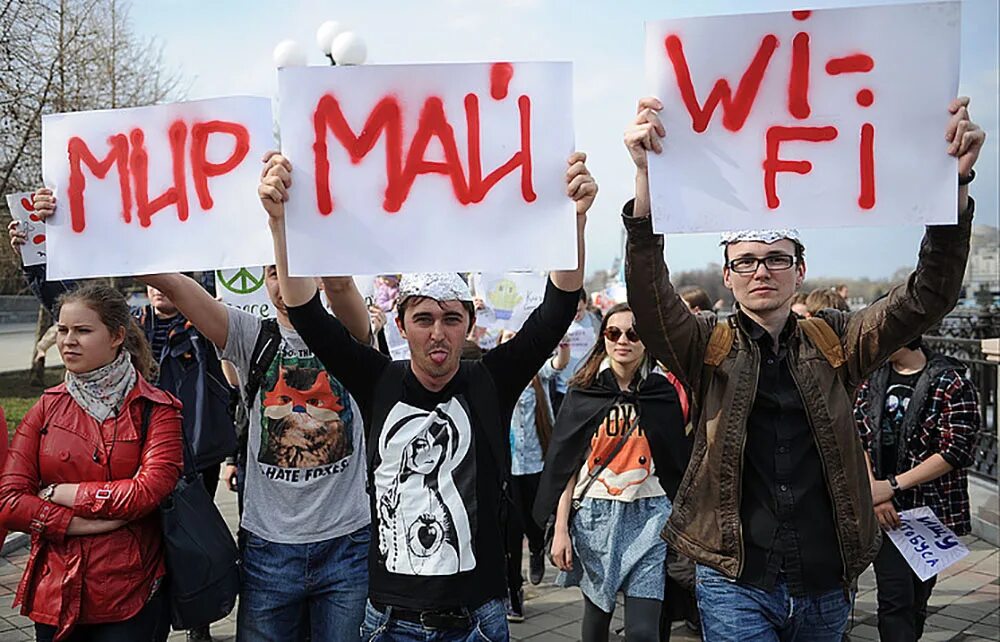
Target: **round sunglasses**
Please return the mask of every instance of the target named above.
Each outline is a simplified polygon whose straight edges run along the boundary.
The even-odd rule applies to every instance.
[[[614,326],[608,326],[604,332],[604,337],[610,341],[614,342],[618,342],[624,333],[624,335],[628,341],[634,343],[639,341],[639,336],[632,326],[623,332],[623,330]]]

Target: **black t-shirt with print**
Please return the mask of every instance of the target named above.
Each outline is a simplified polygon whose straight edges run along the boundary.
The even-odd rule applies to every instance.
[[[880,475],[883,479],[886,475],[897,474],[899,450],[903,439],[901,433],[902,423],[916,383],[922,371],[910,374],[901,374],[890,368],[882,416],[880,435],[881,452],[880,457]]]
[[[512,412],[520,394],[557,345],[574,317],[579,292],[562,292],[549,281],[543,302],[531,315],[515,338],[474,361],[463,361],[456,376],[439,392],[429,391],[421,385],[406,362],[394,363],[385,355],[354,340],[343,326],[323,309],[318,296],[304,306],[289,308],[290,320],[321,363],[352,393],[362,410],[372,465],[370,469],[373,534],[369,560],[369,595],[373,601],[410,609],[435,609],[459,606],[473,607],[506,594],[504,542],[500,520],[500,470],[496,461],[504,457]]]

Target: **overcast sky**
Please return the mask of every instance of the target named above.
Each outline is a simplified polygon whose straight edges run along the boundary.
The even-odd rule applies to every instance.
[[[786,0],[675,0],[612,2],[601,0],[384,0],[378,2],[299,0],[149,0],[133,4],[132,21],[140,34],[157,38],[163,47],[165,65],[179,69],[189,83],[188,99],[240,94],[274,95],[277,83],[271,56],[274,45],[285,38],[297,39],[309,52],[311,65],[326,62],[315,44],[315,30],[323,20],[339,20],[365,39],[370,63],[447,62],[506,60],[571,60],[574,64],[574,114],[577,148],[590,153],[588,164],[602,188],[588,225],[588,271],[610,267],[620,250],[620,205],[632,195],[634,170],[621,141],[624,129],[635,113],[636,100],[647,93],[643,67],[643,21],[682,16],[797,9],[802,5]],[[972,96],[972,117],[988,131],[988,146],[979,161],[973,191],[978,203],[977,222],[998,226],[998,5],[997,0],[963,0],[961,93]],[[922,228],[912,227],[804,231],[811,277],[883,277],[914,263]],[[672,270],[696,269],[719,259],[716,235],[687,235],[667,240]],[[813,0],[805,4],[813,8],[889,3],[884,0]]]

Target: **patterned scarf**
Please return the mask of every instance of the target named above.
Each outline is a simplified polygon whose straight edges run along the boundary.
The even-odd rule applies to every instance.
[[[104,366],[82,374],[74,374],[67,370],[65,374],[65,383],[70,396],[87,412],[101,424],[118,409],[137,381],[137,373],[131,361],[130,353],[123,348],[116,359]]]

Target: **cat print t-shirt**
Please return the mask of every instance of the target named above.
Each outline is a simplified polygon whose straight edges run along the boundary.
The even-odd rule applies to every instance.
[[[590,450],[580,472],[573,496],[579,498],[587,484],[590,473],[601,467],[614,452],[620,442],[625,439],[624,443],[607,466],[603,469],[587,491],[587,497],[627,502],[643,498],[661,496],[666,494],[655,473],[655,466],[650,445],[642,426],[638,426],[625,437],[636,418],[635,407],[630,403],[623,403],[612,406],[607,417],[600,423],[591,440]]]
[[[289,544],[312,543],[346,535],[370,523],[364,454],[362,417],[359,407],[340,383],[331,376],[295,331],[280,326],[281,342],[277,355],[266,370],[251,409],[245,487],[245,505],[241,526],[266,541]],[[219,356],[235,363],[242,383],[247,380],[252,353],[261,325],[261,319],[237,309],[229,308],[229,333],[226,347]]]

